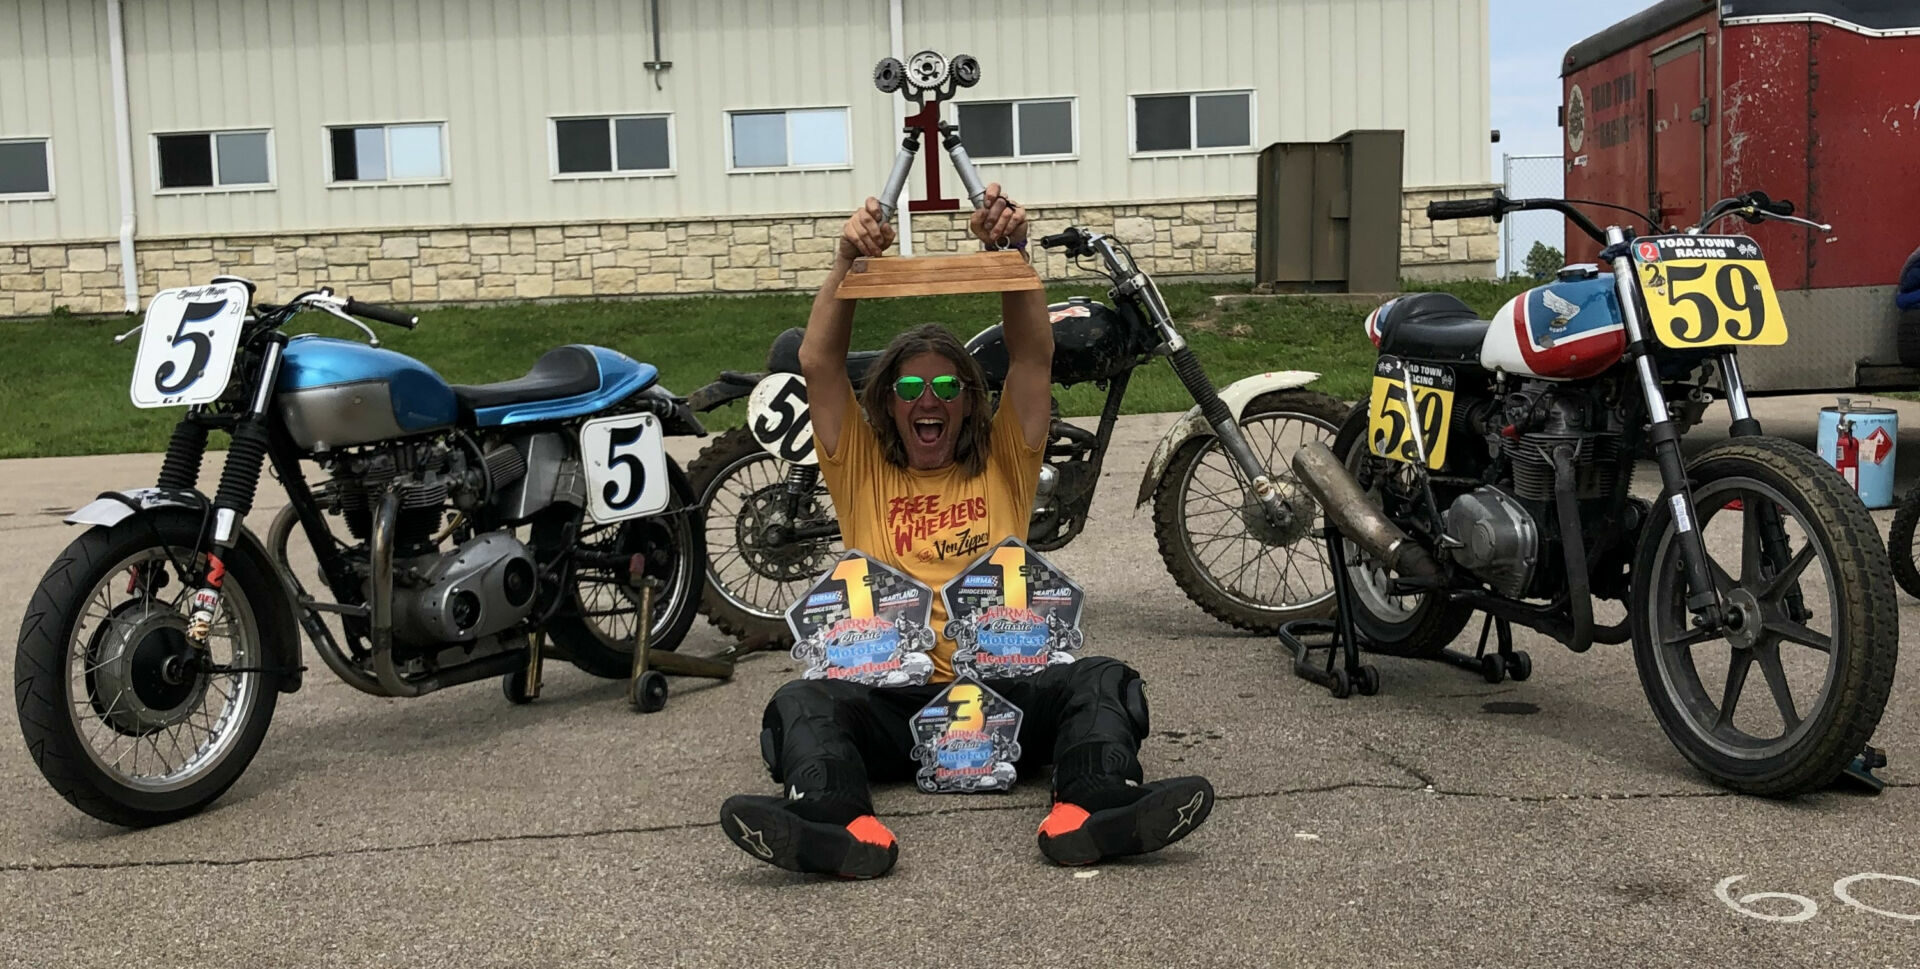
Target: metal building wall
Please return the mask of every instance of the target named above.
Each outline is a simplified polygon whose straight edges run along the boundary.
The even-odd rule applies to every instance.
[[[125,0],[138,233],[143,238],[420,226],[523,224],[837,211],[880,188],[896,138],[890,102],[869,84],[871,64],[889,50],[888,0],[661,0],[663,88],[642,65],[654,56],[648,0]],[[1485,142],[1488,120],[1486,0],[1109,0],[1105,3],[905,0],[905,48],[976,53],[986,72],[971,98],[1075,96],[1080,148],[1074,161],[985,165],[985,172],[1034,205],[1250,195],[1255,153],[1130,158],[1130,94],[1236,88],[1255,90],[1254,149],[1279,140],[1324,140],[1352,128],[1405,128],[1408,187],[1488,182]],[[105,0],[0,0],[0,137],[51,134],[55,167],[54,200],[0,202],[0,242],[105,239],[117,231],[117,192]],[[728,109],[848,106],[852,159],[847,170],[728,173],[725,129]],[[671,112],[676,166],[671,176],[554,180],[550,138],[553,115]],[[327,185],[327,125],[445,121],[447,177],[443,184]],[[270,127],[274,181],[268,190],[155,192],[154,132]]]

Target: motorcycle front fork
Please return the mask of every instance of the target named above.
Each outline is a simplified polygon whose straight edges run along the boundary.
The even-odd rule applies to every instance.
[[[1703,536],[1697,528],[1694,505],[1680,447],[1682,429],[1671,417],[1652,355],[1651,338],[1643,320],[1632,259],[1626,252],[1626,236],[1618,227],[1608,229],[1609,251],[1628,344],[1651,423],[1650,436],[1662,481],[1662,500],[1669,504],[1688,585],[1687,607],[1696,627],[1715,628],[1722,624],[1724,603],[1713,580]],[[1719,357],[1732,423],[1729,430],[1733,437],[1761,435],[1761,426],[1752,415],[1734,351]],[[1763,558],[1776,570],[1787,561],[1787,540],[1778,510],[1769,502],[1760,502],[1756,511],[1760,516]],[[1803,608],[1796,588],[1790,607],[1797,613]]]
[[[1236,470],[1242,486],[1259,507],[1269,525],[1278,533],[1290,532],[1298,522],[1300,514],[1275,485],[1268,471],[1255,455],[1235,420],[1231,410],[1220,397],[1191,348],[1181,340],[1168,355],[1174,371],[1199,406],[1203,417],[1215,433]]]
[[[269,447],[266,413],[280,368],[285,337],[275,336],[262,357],[253,400],[231,429],[231,440],[211,509],[213,527],[207,569],[191,596],[187,638],[197,650],[205,652],[214,618],[218,615],[226,569],[224,561],[238,540],[240,524],[251,510]],[[203,452],[207,433],[203,427],[196,432],[176,431],[158,483],[164,488],[193,488],[198,475],[199,461],[185,459],[186,438],[196,437]],[[181,446],[182,454],[174,454],[175,445]]]

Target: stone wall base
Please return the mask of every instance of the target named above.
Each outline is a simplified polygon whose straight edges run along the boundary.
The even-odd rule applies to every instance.
[[[136,250],[142,299],[162,289],[198,284],[225,273],[249,278],[260,286],[259,298],[272,302],[320,285],[368,301],[414,304],[813,290],[827,275],[844,214],[820,213],[772,218],[395,230],[139,240]],[[1032,212],[1034,265],[1046,280],[1083,277],[1062,255],[1038,249],[1037,238],[1073,223],[1122,239],[1145,270],[1158,276],[1248,277],[1254,272],[1255,200],[1238,198],[1201,201],[1035,208]],[[0,317],[119,312],[124,307],[118,247],[110,241],[66,244],[0,245]],[[1407,192],[1402,238],[1403,271],[1410,277],[1427,267],[1452,277],[1491,275],[1499,241],[1489,220],[1432,224],[1424,219],[1426,201],[1484,194],[1485,189]],[[974,250],[963,212],[913,214],[916,255]]]

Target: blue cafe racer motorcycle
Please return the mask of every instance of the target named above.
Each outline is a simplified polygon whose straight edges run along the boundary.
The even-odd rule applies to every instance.
[[[154,825],[191,815],[222,795],[251,761],[267,730],[278,696],[301,686],[300,630],[336,676],[370,695],[405,698],[488,677],[504,677],[509,699],[526,700],[530,651],[550,636],[556,652],[595,676],[624,677],[630,671],[643,590],[652,587],[651,647],[671,649],[685,636],[701,595],[702,537],[689,523],[692,489],[662,448],[664,435],[706,434],[683,402],[658,385],[655,368],[599,346],[564,346],[548,351],[519,380],[451,387],[427,365],[385,348],[359,317],[412,329],[416,318],[319,289],[277,305],[254,301],[251,282],[218,276],[209,285],[161,292],[146,313],[131,390],[136,407],[183,407],[154,487],[104,493],[66,520],[87,527],[55,560],[34,592],[22,622],[15,667],[20,726],[31,757],[58,793],[95,818],[126,826]],[[267,463],[290,499],[263,541],[244,525]],[[282,332],[302,310],[319,310],[359,327],[368,342]],[[287,559],[288,538],[297,527],[313,550],[326,596],[309,596]],[[215,491],[198,490],[202,458],[214,429],[232,436]],[[321,617],[337,616],[344,645]],[[310,487],[309,466],[328,478]]]

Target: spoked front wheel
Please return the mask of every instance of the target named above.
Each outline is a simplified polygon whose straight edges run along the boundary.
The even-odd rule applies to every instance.
[[[1885,549],[1864,506],[1831,469],[1804,448],[1772,438],[1743,438],[1710,448],[1690,462],[1695,514],[1725,613],[1723,627],[1710,633],[1694,629],[1686,604],[1685,572],[1670,505],[1657,502],[1636,557],[1630,610],[1636,665],[1646,694],[1665,732],[1686,758],[1725,787],[1765,796],[1794,796],[1826,786],[1862,750],[1879,722],[1893,679],[1898,647],[1898,620]]]
[[[228,555],[220,605],[204,650],[194,647],[187,635],[191,598],[209,564],[205,554],[196,556],[201,515],[150,511],[79,536],[56,560],[35,589],[22,623],[15,664],[19,725],[33,760],[56,791],[77,808],[101,820],[131,828],[164,823],[191,815],[215,800],[235,782],[258,750],[275,710],[279,681],[266,636],[290,634],[272,564],[243,545]]]
[[[1295,478],[1290,463],[1295,451],[1311,441],[1331,441],[1347,413],[1347,406],[1325,394],[1301,389],[1263,395],[1246,405],[1239,426],[1251,450],[1286,499],[1302,513],[1284,532],[1275,529],[1252,499],[1221,441],[1212,435],[1190,444],[1170,462],[1154,493],[1155,532],[1163,559],[1176,583],[1190,599],[1215,618],[1245,630],[1270,634],[1292,619],[1326,616],[1331,612],[1332,580],[1328,558],[1320,533],[1320,511]]]

